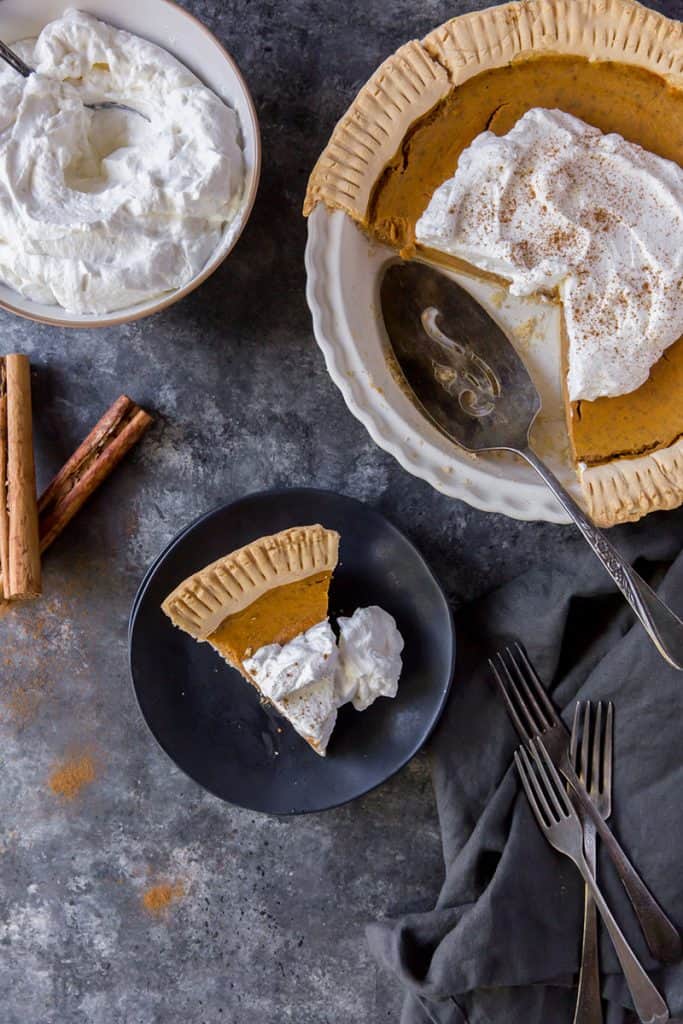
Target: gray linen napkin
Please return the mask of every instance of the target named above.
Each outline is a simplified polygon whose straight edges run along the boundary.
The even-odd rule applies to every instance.
[[[683,819],[681,796],[683,781],[683,676],[664,663],[588,548],[559,559],[549,552],[547,566],[522,575],[456,615],[458,658],[451,699],[430,747],[445,865],[445,880],[435,909],[368,926],[368,940],[373,954],[399,977],[407,989],[402,1024],[558,1024],[572,1020],[575,976],[579,966],[583,900],[583,883],[573,865],[547,846],[534,821],[510,762],[518,740],[489,676],[485,659],[511,637],[522,642],[569,725],[575,698],[615,701],[615,768],[611,825],[649,887],[679,927],[683,926]],[[679,615],[683,615],[683,509],[612,532],[616,543]],[[601,850],[597,877],[637,954],[667,998],[673,1016],[683,1016],[683,965],[663,968],[650,957],[624,891],[608,859]],[[612,947],[602,933],[601,955],[608,1024],[625,1024],[636,1019]]]

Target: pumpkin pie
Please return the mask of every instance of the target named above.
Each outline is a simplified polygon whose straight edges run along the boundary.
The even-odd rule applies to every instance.
[[[163,602],[162,609],[175,625],[199,641],[206,641],[230,664],[258,689],[258,684],[245,668],[245,662],[261,649],[275,644],[284,645],[327,620],[330,581],[338,560],[339,534],[318,525],[287,529],[274,535],[260,538],[212,563],[182,582]],[[299,714],[288,716],[288,702],[279,702],[275,706],[319,753],[320,738],[312,729],[310,734],[303,733],[301,722],[311,721],[311,715],[300,714],[306,695],[298,694],[296,703]],[[315,707],[320,705],[319,695],[315,695]]]
[[[657,155],[683,166],[683,24],[668,19],[632,0],[522,0],[451,19],[421,40],[405,44],[379,68],[338,123],[310,178],[304,208],[306,215],[319,203],[346,213],[375,240],[396,249],[406,258],[416,257],[477,274],[473,266],[416,242],[415,228],[436,190],[455,173],[461,153],[485,130],[506,135],[527,111],[537,108],[561,110],[606,133],[615,133]],[[597,523],[608,526],[683,503],[683,338],[668,347],[641,386],[627,394],[574,402],[565,397],[567,428],[587,507]]]

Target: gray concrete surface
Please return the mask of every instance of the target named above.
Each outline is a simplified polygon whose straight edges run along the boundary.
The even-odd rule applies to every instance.
[[[308,483],[340,490],[375,504],[412,537],[437,569],[456,606],[578,540],[569,529],[484,515],[434,492],[377,449],[349,412],[327,376],[313,337],[304,295],[304,223],[299,212],[308,173],[334,122],[377,63],[401,42],[484,2],[291,0],[282,4],[249,0],[184,0],[236,56],[254,94],[263,130],[264,171],[254,215],[231,259],[198,292],[160,316],[117,329],[77,333],[42,327],[0,313],[0,351],[27,351],[33,362],[40,481],[44,484],[112,400],[123,390],[154,411],[158,422],[146,441],[106,485],[45,558],[44,598],[0,621],[0,1024],[282,1024],[362,1024],[399,1019],[400,993],[369,959],[362,930],[367,919],[432,904],[442,879],[439,839],[426,759],[422,755],[381,790],[341,810],[297,820],[271,820],[223,805],[180,774],[156,746],[138,715],[127,675],[126,626],[131,600],[147,564],[182,525],[213,505],[261,488]],[[683,16],[682,0],[663,0],[651,6]]]

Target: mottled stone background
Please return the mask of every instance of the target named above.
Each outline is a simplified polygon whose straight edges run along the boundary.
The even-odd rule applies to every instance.
[[[471,0],[374,0],[346,4],[333,0],[184,0],[236,56],[254,95],[263,128],[264,169],[254,214],[232,257],[197,293],[155,318],[103,332],[57,330],[0,314],[0,351],[25,351],[33,361],[40,483],[45,483],[118,393],[127,392],[157,415],[154,430],[46,556],[43,600],[0,621],[0,1024],[215,1024],[226,1022],[337,1024],[398,1020],[400,994],[369,958],[363,939],[363,923],[374,917],[432,904],[442,872],[438,831],[426,760],[421,756],[381,790],[341,810],[297,820],[273,820],[223,805],[180,774],[159,750],[140,719],[127,674],[126,625],[131,600],[147,564],[184,524],[215,504],[273,485],[316,484],[357,496],[377,506],[413,538],[439,572],[456,606],[579,541],[570,529],[487,516],[439,495],[380,452],[346,409],[315,346],[304,295],[305,224],[299,214],[307,176],[334,123],[377,63],[398,46],[455,14],[488,4]],[[663,0],[650,6],[682,16],[683,0]]]

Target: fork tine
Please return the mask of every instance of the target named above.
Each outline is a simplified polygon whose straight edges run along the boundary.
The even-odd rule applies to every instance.
[[[525,650],[521,644],[517,641],[514,645],[525,667],[527,676],[527,683],[530,683],[535,693],[536,703],[540,710],[543,709],[547,718],[547,727],[554,725],[564,726],[536,671],[527,655]],[[519,672],[520,670],[518,664],[514,662]]]
[[[514,649],[509,646],[498,652],[498,657],[504,667],[510,687],[514,693],[518,704],[529,722],[531,735],[535,735],[547,728],[547,721],[542,709],[536,700],[522,671],[516,661]]]
[[[528,754],[524,748],[520,747],[514,754],[515,763],[526,795],[540,828],[545,831],[554,820],[545,796],[536,779]]]
[[[565,786],[546,749],[540,739],[536,738],[532,744],[532,748],[536,755],[535,760],[539,771],[547,787],[556,797],[559,803],[561,815],[566,817],[575,813]]]
[[[610,701],[607,706],[604,749],[603,756],[601,786],[604,793],[611,794],[613,763],[613,743],[614,721],[614,704]]]
[[[580,719],[581,703],[579,700],[575,705],[570,738],[570,761],[579,775],[580,773],[580,764],[577,760],[577,751],[580,732]]]
[[[582,736],[581,753],[581,762],[579,776],[587,789],[590,782],[589,772],[591,749],[591,701],[583,701],[584,711],[583,732]]]
[[[531,735],[537,735],[547,727],[546,719],[542,709],[538,704],[520,667],[516,662],[514,649],[508,646],[498,655],[505,665],[510,684],[514,689],[517,699],[525,714],[530,724]]]
[[[551,780],[549,779],[536,744],[531,745],[531,754],[539,781],[547,795],[554,811],[553,817],[557,821],[565,815],[563,809]]]
[[[509,684],[504,683],[496,665],[492,659],[489,659],[489,664],[510,717],[520,737],[524,741],[529,741],[535,733],[535,725],[532,732],[522,721],[512,700],[508,691],[508,685],[514,690],[514,683],[507,667],[503,661],[499,652],[496,657],[499,659],[502,671],[504,671]],[[519,703],[524,707],[520,700]]]
[[[604,742],[602,728],[603,704],[601,700],[597,705],[596,715],[594,727],[594,734],[592,750],[592,761],[590,787],[589,792],[593,795],[597,795],[601,791],[602,785],[602,778],[601,767]]]

